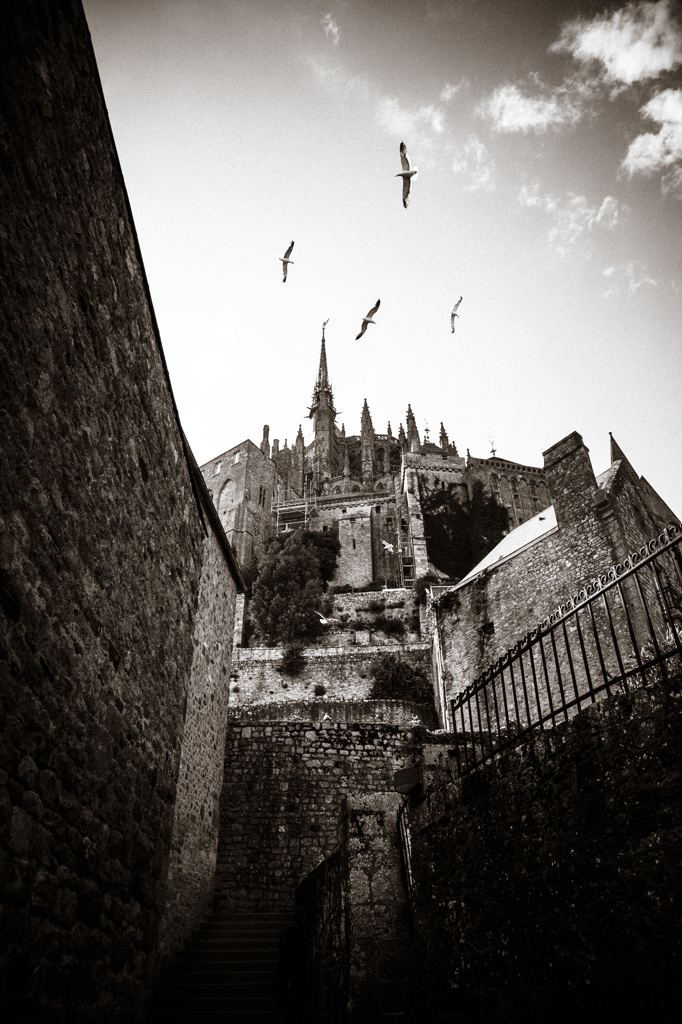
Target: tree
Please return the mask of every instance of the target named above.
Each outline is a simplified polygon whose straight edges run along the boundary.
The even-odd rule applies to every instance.
[[[481,481],[474,481],[470,499],[460,502],[455,484],[449,484],[447,489],[439,489],[421,499],[429,560],[441,571],[446,573],[450,579],[462,579],[494,547],[509,530],[508,512],[486,493]]]
[[[320,629],[319,611],[328,580],[333,574],[340,545],[336,534],[319,534],[312,531],[295,531],[286,536],[280,535],[271,542],[258,565],[250,610],[258,631],[269,636],[272,643],[288,643],[298,637],[315,634]]]

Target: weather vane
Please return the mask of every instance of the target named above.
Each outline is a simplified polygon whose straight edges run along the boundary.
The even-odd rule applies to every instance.
[[[325,328],[330,318],[329,318],[323,322],[322,329],[322,337],[324,341],[325,333]]]

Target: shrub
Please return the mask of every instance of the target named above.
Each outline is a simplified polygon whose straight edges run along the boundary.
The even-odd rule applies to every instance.
[[[385,607],[384,601],[372,600],[367,607],[370,612],[382,612]]]
[[[322,683],[317,683],[314,688],[314,692],[315,696],[324,696],[327,692],[326,688]]]
[[[418,603],[425,601],[427,591],[431,585],[439,583],[439,578],[434,572],[429,572],[417,578],[414,583],[413,588],[413,592],[415,599]]]
[[[405,627],[402,620],[388,617],[382,614],[375,617],[373,624],[374,628],[382,631],[388,635],[403,635],[405,632]]]
[[[407,700],[427,704],[434,704],[433,686],[422,668],[414,668],[409,662],[394,654],[385,654],[374,662],[372,669],[373,682],[370,696],[374,699],[388,699]]]
[[[303,653],[303,644],[299,641],[290,641],[285,645],[281,665],[279,669],[280,672],[291,676],[299,675],[305,665],[305,657]]]
[[[240,687],[237,685],[232,688],[232,692],[235,693],[239,693],[240,691]]]
[[[343,584],[341,585],[335,585],[330,588],[330,592],[332,595],[339,594],[345,594],[352,593],[353,589],[352,585],[348,584]]]

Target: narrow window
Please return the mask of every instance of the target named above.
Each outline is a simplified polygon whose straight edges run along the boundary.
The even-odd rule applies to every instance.
[[[328,531],[328,527],[325,523],[322,528],[323,532],[327,532]]]
[[[352,542],[352,548],[355,549],[356,547],[356,541],[353,537]]]
[[[214,471],[214,475],[216,475],[221,472],[221,467],[222,463],[220,461],[215,464]]]
[[[233,454],[232,459],[232,465],[236,465],[240,462],[241,452],[237,452]]]

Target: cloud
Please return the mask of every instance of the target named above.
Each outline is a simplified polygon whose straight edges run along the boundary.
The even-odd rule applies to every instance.
[[[618,284],[618,278],[623,276],[631,293],[635,294],[642,286],[656,287],[659,282],[648,276],[646,265],[634,260],[620,265],[604,268],[603,276],[613,280],[613,285],[602,293],[604,298],[620,294],[620,288]]]
[[[321,21],[323,27],[327,38],[331,38],[333,47],[334,46],[338,45],[340,37],[340,30],[338,25],[334,20],[331,13],[327,13]]]
[[[438,136],[444,132],[444,115],[441,109],[432,105],[423,106],[415,110],[410,110],[401,106],[398,100],[393,97],[385,97],[380,100],[376,116],[379,124],[388,134],[403,138],[407,137],[408,141],[418,141],[423,143],[430,140],[432,136]]]
[[[583,235],[598,227],[610,230],[616,227],[620,216],[619,200],[607,195],[599,206],[590,206],[586,198],[569,192],[568,198],[563,200],[554,196],[540,196],[536,191],[523,186],[518,200],[525,206],[540,209],[552,218],[553,224],[547,237],[555,244],[556,251],[563,255]]]
[[[674,16],[670,0],[658,0],[658,2],[631,2],[615,12],[606,11],[591,19],[577,19],[564,25],[560,38],[549,47],[551,53],[567,52],[576,60],[585,64],[597,62],[602,65],[601,76],[606,83],[622,87],[657,77],[664,72],[672,70],[682,62],[682,26]]]
[[[682,90],[667,89],[652,97],[640,110],[640,114],[658,123],[660,127],[658,133],[646,133],[638,136],[631,142],[621,167],[631,176],[638,174],[648,175],[666,168],[672,168],[663,178],[662,187],[664,193],[677,192],[682,184],[682,139]]]
[[[467,87],[469,83],[466,79],[462,79],[457,85],[450,85],[447,81],[440,95],[440,100],[443,102],[449,102],[463,87]]]
[[[495,187],[492,178],[494,163],[486,147],[476,135],[470,135],[463,148],[463,155],[453,162],[452,169],[455,174],[466,174],[469,178],[469,183],[465,187],[467,191],[475,191],[481,189],[491,190]]]
[[[543,96],[528,96],[523,94],[517,85],[506,84],[496,89],[492,96],[479,106],[476,113],[490,122],[494,131],[502,132],[533,131],[540,134],[552,127],[570,126],[576,124],[582,116],[584,99],[587,91],[584,85],[575,80],[570,80],[563,85],[553,89]]]

